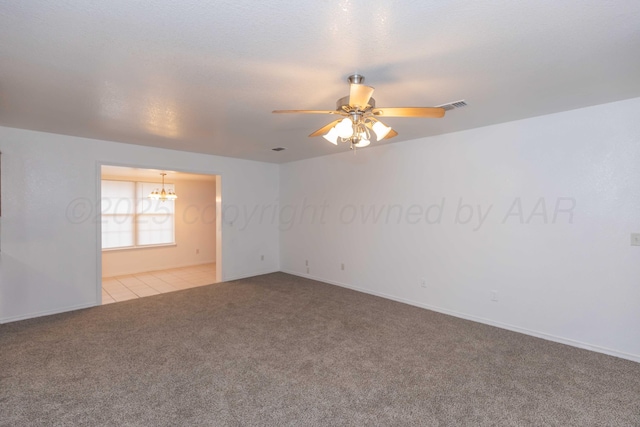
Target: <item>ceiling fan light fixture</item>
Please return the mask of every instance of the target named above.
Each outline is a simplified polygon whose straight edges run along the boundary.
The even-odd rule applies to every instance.
[[[357,148],[361,148],[366,147],[369,145],[370,145],[370,140],[365,138],[361,138],[360,141],[353,145]]]
[[[354,132],[353,128],[353,124],[350,118],[346,118],[342,120],[333,128],[337,131],[337,135],[343,139],[351,137],[352,136]]]
[[[338,136],[339,138],[338,132],[336,129],[337,126],[332,128],[331,129],[327,134],[323,135],[323,138],[335,145],[338,145]]]
[[[391,130],[391,127],[389,127],[378,121],[377,121],[373,124],[372,129],[376,135],[377,141],[381,141],[383,139],[388,135]]]

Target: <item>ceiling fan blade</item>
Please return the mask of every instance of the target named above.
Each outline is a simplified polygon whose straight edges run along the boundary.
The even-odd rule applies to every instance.
[[[394,137],[398,135],[398,134],[395,130],[391,129],[387,135],[382,139],[389,139]]]
[[[350,84],[349,105],[352,107],[358,107],[363,110],[365,109],[375,89],[372,87],[361,84]]]
[[[339,123],[342,119],[338,119],[317,130],[309,135],[309,137],[313,137],[318,136],[325,134],[333,127]]]
[[[387,117],[412,117],[435,118],[442,118],[445,114],[445,109],[438,107],[392,107],[390,108],[376,108],[372,110],[373,115]]]
[[[334,110],[275,110],[271,112],[274,113],[278,114],[283,113],[293,113],[314,114],[335,114],[344,115],[344,113],[340,111]]]

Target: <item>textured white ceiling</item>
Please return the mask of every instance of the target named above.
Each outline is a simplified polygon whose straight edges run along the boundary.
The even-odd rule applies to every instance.
[[[0,3],[0,125],[272,162],[283,162],[348,150],[346,146],[336,147],[319,138],[307,138],[308,134],[332,120],[328,115],[272,115],[272,109],[335,109],[335,100],[348,94],[347,76],[355,72],[366,75],[366,83],[376,88],[374,95],[378,106],[431,106],[466,98],[469,107],[448,113],[444,119],[386,119],[400,134],[391,143],[640,96],[640,0],[559,0],[387,1],[381,0],[271,1],[85,0],[50,1],[23,0]],[[279,145],[288,149],[277,154],[270,149]]]

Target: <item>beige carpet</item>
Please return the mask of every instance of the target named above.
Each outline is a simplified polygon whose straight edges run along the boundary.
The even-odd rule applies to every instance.
[[[187,290],[0,326],[0,426],[98,425],[141,426],[185,425],[240,426],[248,425],[293,426],[640,426],[640,364],[514,333],[282,273],[276,273],[248,279]]]

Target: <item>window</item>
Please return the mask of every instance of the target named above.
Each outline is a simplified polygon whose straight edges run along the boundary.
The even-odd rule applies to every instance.
[[[101,180],[102,197],[101,202],[102,224],[102,249],[127,248],[156,245],[175,244],[175,206],[173,201],[166,201],[152,200],[147,197],[152,190],[158,187],[158,183],[123,181]],[[174,185],[165,183],[165,189],[174,189]]]

